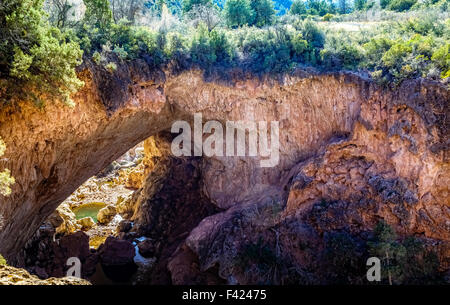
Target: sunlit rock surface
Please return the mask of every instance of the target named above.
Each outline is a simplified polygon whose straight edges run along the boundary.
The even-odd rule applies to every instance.
[[[450,236],[448,137],[448,114],[449,90],[440,84],[421,80],[410,80],[391,90],[382,88],[355,74],[311,74],[300,71],[280,79],[233,75],[226,81],[213,77],[207,82],[200,71],[190,71],[177,75],[149,70],[148,66],[138,61],[127,66],[120,65],[114,75],[85,66],[80,75],[87,84],[75,97],[76,105],[74,109],[49,102],[44,113],[30,105],[21,105],[21,110],[3,109],[0,115],[0,133],[8,148],[0,165],[10,169],[17,182],[10,197],[1,199],[0,211],[3,221],[0,233],[0,253],[11,259],[54,209],[82,183],[145,138],[167,132],[175,120],[185,119],[191,122],[194,113],[202,113],[204,120],[231,121],[278,121],[280,125],[280,163],[274,168],[260,168],[259,158],[242,157],[174,158],[168,153],[147,164],[146,182],[140,176],[129,179],[134,186],[140,188],[132,203],[137,230],[168,231],[173,221],[189,223],[178,238],[182,241],[159,249],[166,252],[164,267],[182,243],[193,252],[177,251],[186,258],[194,256],[201,272],[217,267],[220,277],[230,282],[255,283],[234,269],[233,256],[244,245],[260,235],[300,262],[306,258],[288,242],[296,236],[303,236],[320,247],[322,235],[331,230],[344,230],[352,235],[372,229],[378,220],[383,219],[401,235],[414,235],[434,240],[446,266]],[[187,188],[186,193],[195,194],[206,210],[201,219],[193,221],[176,203],[165,198],[160,190],[165,187],[175,194],[186,187],[184,177],[195,184],[195,190]],[[327,203],[320,212],[313,208],[322,201]],[[173,218],[162,221],[156,217],[167,213]],[[158,207],[148,205],[159,201],[163,203]],[[172,181],[169,185],[157,181]]]

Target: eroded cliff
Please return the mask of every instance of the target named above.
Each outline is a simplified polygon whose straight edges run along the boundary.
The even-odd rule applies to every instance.
[[[152,71],[144,63],[136,62],[130,65],[119,65],[115,74],[87,65],[79,72],[86,85],[75,97],[76,105],[73,109],[57,104],[48,103],[44,111],[29,105],[2,109],[0,133],[8,148],[0,165],[10,169],[17,182],[10,197],[1,197],[0,253],[11,260],[37,228],[59,204],[84,181],[143,139],[169,130],[174,121],[182,119],[192,122],[194,113],[201,113],[204,120],[231,121],[278,121],[280,125],[280,163],[272,168],[259,167],[259,157],[207,157],[178,160],[171,157],[164,163],[163,180],[158,190],[153,189],[159,176],[151,173],[146,184],[136,197],[139,202],[133,218],[142,231],[165,232],[186,217],[186,224],[181,231],[173,229],[163,241],[177,236],[178,241],[160,249],[174,282],[183,282],[183,273],[191,273],[187,259],[194,260],[199,274],[217,267],[219,276],[231,283],[257,283],[264,277],[240,269],[235,257],[261,238],[275,249],[275,257],[293,266],[298,277],[314,280],[307,272],[318,273],[317,261],[301,245],[309,242],[318,254],[329,234],[336,232],[346,232],[355,238],[364,238],[361,234],[372,229],[382,218],[402,236],[413,235],[429,239],[439,251],[443,269],[448,268],[450,220],[448,144],[448,89],[438,84],[420,80],[404,81],[400,87],[392,90],[384,89],[357,75],[344,73],[319,75],[300,71],[279,79],[248,76],[231,77],[233,81],[205,80],[201,72],[191,71],[176,75]],[[199,213],[192,222],[187,212],[168,195],[182,191],[185,185],[189,194],[197,194]],[[276,274],[277,282],[292,278],[292,267]],[[191,197],[188,207],[196,203]],[[161,218],[166,213],[171,217]]]

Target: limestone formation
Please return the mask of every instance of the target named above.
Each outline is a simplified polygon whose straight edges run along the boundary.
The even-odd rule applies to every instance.
[[[193,70],[174,75],[163,71],[151,71],[145,63],[137,61],[127,65],[121,63],[113,76],[86,65],[78,73],[87,85],[74,96],[76,103],[74,110],[59,104],[48,103],[44,112],[27,104],[20,104],[20,110],[5,108],[0,112],[0,135],[6,142],[7,150],[0,166],[9,168],[16,180],[11,197],[1,197],[0,212],[3,223],[0,233],[0,253],[11,260],[43,221],[82,183],[149,136],[164,134],[161,145],[170,145],[171,138],[167,134],[175,120],[191,121],[194,113],[201,113],[204,120],[231,121],[278,121],[280,128],[280,162],[273,168],[259,167],[260,157],[203,157],[175,158],[168,150],[153,158],[142,187],[133,198],[135,233],[162,232],[161,245],[156,247],[159,268],[166,268],[172,254],[179,253],[185,259],[195,256],[200,274],[217,267],[219,277],[231,283],[254,283],[257,279],[254,273],[249,275],[239,269],[234,258],[235,254],[259,244],[256,239],[259,235],[276,249],[275,257],[296,262],[294,267],[283,270],[277,280],[293,278],[290,273],[296,270],[296,277],[305,278],[306,266],[314,261],[300,244],[305,243],[317,246],[318,251],[326,247],[325,240],[338,231],[346,231],[356,242],[382,218],[402,236],[420,236],[435,245],[443,259],[443,269],[448,262],[448,245],[450,241],[448,133],[449,90],[440,83],[418,79],[405,81],[396,88],[384,88],[359,75],[349,73],[317,74],[301,71],[279,78],[232,75],[228,81],[212,77],[207,82],[200,71]],[[183,202],[200,210],[198,219],[183,209]],[[180,246],[190,250],[175,252]]]
[[[117,213],[116,208],[114,205],[109,205],[105,207],[101,209],[100,209],[97,215],[98,222],[102,224],[106,224],[110,222],[114,217],[116,214]]]
[[[45,280],[41,280],[36,276],[32,275],[23,269],[16,268],[9,266],[4,266],[0,265],[0,285],[90,285],[90,283],[86,280],[73,277],[54,278],[50,278]]]

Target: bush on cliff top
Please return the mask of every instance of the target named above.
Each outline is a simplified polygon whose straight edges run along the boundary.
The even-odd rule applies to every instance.
[[[272,6],[266,1],[241,1],[229,2],[222,14],[210,15],[207,11],[192,23],[188,14],[172,15],[165,5],[153,15],[134,16],[131,21],[125,19],[115,20],[117,8],[110,6],[109,0],[83,0],[86,10],[84,17],[80,12],[79,21],[60,22],[53,18],[54,26],[50,25],[42,6],[43,0],[11,0],[0,4],[0,104],[21,100],[30,100],[40,104],[45,100],[57,99],[71,104],[70,95],[78,90],[83,83],[76,77],[75,68],[81,61],[83,49],[87,58],[91,57],[113,73],[113,64],[109,62],[107,52],[115,53],[121,61],[143,58],[152,68],[170,65],[180,71],[194,66],[208,71],[215,68],[241,67],[254,73],[285,73],[298,66],[312,66],[322,70],[350,70],[371,72],[373,77],[383,83],[398,83],[406,78],[423,77],[437,79],[450,77],[448,43],[450,36],[450,22],[448,18],[439,18],[443,12],[432,11],[439,15],[431,15],[423,8],[412,18],[398,22],[383,22],[374,27],[356,31],[339,30],[330,22],[318,23],[306,17],[299,1],[293,6],[291,14],[283,16],[274,16]],[[239,20],[219,20],[211,23],[211,18],[224,18],[232,3],[238,3]]]
[[[138,26],[124,20],[115,22],[109,17],[111,11],[100,5],[102,9],[89,15],[98,16],[105,14],[105,18],[99,17],[93,21],[86,19],[78,33],[79,38],[85,51],[90,54],[97,52],[109,44],[112,51],[125,60],[142,57],[151,62],[153,66],[159,66],[174,62],[177,68],[185,69],[195,66],[209,71],[213,67],[225,68],[238,66],[255,73],[284,73],[299,65],[310,65],[322,70],[369,70],[374,78],[382,83],[398,83],[407,78],[426,77],[434,79],[445,78],[449,75],[446,41],[450,32],[450,23],[436,18],[413,18],[400,22],[385,22],[379,26],[357,32],[341,30],[321,25],[309,19],[294,14],[277,19],[274,25],[260,28],[251,25],[251,21],[242,20],[248,13],[241,12],[235,16],[242,18],[225,27],[226,21],[218,22],[214,28],[204,27],[209,17],[204,15],[205,20],[197,22],[195,26],[182,23],[176,29],[166,26],[155,30],[152,26]],[[108,26],[100,26],[97,19],[107,20]],[[99,2],[107,0],[88,0]],[[178,18],[188,18],[184,15]]]
[[[76,77],[75,68],[81,61],[82,53],[78,44],[70,39],[68,35],[50,25],[43,10],[43,0],[11,0],[0,3],[0,63],[0,95],[1,103],[23,100],[30,100],[40,105],[44,99],[57,99],[71,105],[70,95],[79,89],[83,83]]]
[[[7,264],[7,263],[3,256],[0,254],[0,266],[3,266]]]

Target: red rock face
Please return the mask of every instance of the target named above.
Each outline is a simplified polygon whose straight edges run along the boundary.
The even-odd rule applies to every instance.
[[[395,90],[384,89],[354,74],[305,75],[300,72],[284,78],[281,82],[271,79],[241,78],[228,85],[219,81],[205,82],[200,72],[194,71],[173,75],[152,72],[144,65],[137,62],[128,66],[120,66],[113,76],[87,68],[80,74],[87,84],[75,97],[76,107],[72,109],[48,102],[45,112],[28,105],[21,105],[21,109],[3,109],[0,115],[0,135],[7,144],[6,157],[0,165],[10,169],[17,182],[10,197],[1,199],[0,211],[3,221],[0,237],[0,252],[11,259],[45,218],[72,192],[84,181],[143,139],[169,129],[174,120],[190,119],[194,113],[202,112],[204,120],[233,121],[245,120],[260,121],[278,121],[280,125],[280,162],[275,168],[260,168],[258,157],[206,157],[201,160],[201,188],[203,196],[224,212],[205,218],[189,235],[185,243],[198,258],[201,271],[218,265],[220,276],[231,281],[245,282],[242,274],[233,270],[232,257],[245,243],[252,241],[248,234],[263,233],[264,238],[282,245],[288,242],[280,232],[292,237],[297,231],[320,245],[318,237],[331,230],[345,230],[355,234],[372,228],[379,219],[384,219],[403,235],[415,234],[434,239],[445,244],[449,242],[449,218],[448,124],[444,121],[448,113],[449,91],[441,85],[418,80],[407,81]],[[313,207],[322,201],[336,202],[319,214]],[[290,253],[300,261],[306,257],[288,246]]]

